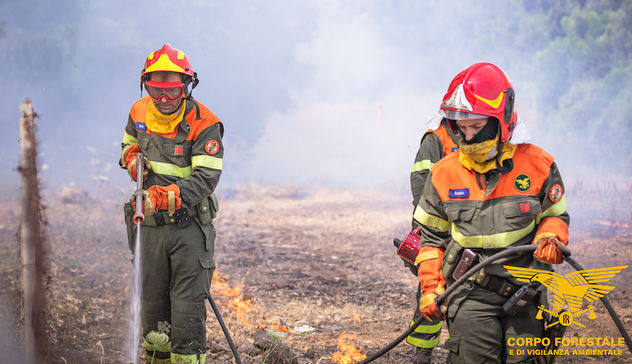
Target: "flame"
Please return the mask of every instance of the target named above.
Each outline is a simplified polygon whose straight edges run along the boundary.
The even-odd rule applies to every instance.
[[[360,320],[360,319],[356,312],[353,312],[353,325],[357,327],[359,326]]]
[[[601,229],[598,226],[598,232],[602,229],[608,229],[608,231],[616,233],[615,239],[627,239],[632,235],[632,231],[630,231],[632,227],[632,223],[626,223],[621,221],[617,218],[614,218],[614,223],[609,220],[593,220],[593,223],[601,227]]]
[[[254,311],[259,311],[262,309],[254,304],[255,297],[245,299],[242,290],[242,283],[238,283],[235,287],[231,287],[227,282],[228,276],[223,275],[216,270],[212,280],[211,289],[214,296],[221,296],[223,297],[222,301],[241,323],[246,326],[250,326],[250,323],[248,319],[248,314]]]
[[[215,269],[211,285],[211,291],[214,297],[219,296],[218,303],[227,308],[239,321],[243,326],[250,327],[256,326],[258,330],[266,330],[265,324],[260,321],[252,326],[249,320],[249,315],[255,311],[261,314],[260,320],[263,320],[262,307],[256,304],[255,297],[245,299],[242,289],[243,283],[237,283],[233,288],[229,285],[228,280],[229,276],[222,274]],[[284,324],[271,324],[266,327],[279,333],[291,333],[290,329]]]
[[[333,354],[325,359],[330,359],[337,363],[342,364],[352,364],[357,362],[366,358],[362,348],[358,350],[350,341],[356,338],[356,335],[344,332],[339,336],[337,347],[338,351]]]
[[[285,333],[291,333],[291,332],[288,328],[288,327],[282,324],[273,324],[268,326],[268,328],[269,328],[276,331],[276,332]]]

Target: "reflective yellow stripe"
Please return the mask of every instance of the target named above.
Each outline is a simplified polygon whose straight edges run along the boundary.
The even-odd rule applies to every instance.
[[[415,260],[414,265],[417,265],[422,262],[427,260],[440,258],[439,257],[439,250],[437,249],[431,249],[433,250],[428,250],[422,253],[418,254]]]
[[[429,169],[435,164],[428,160],[422,160],[417,162],[413,165],[412,172],[410,173],[420,171],[425,169]]]
[[[545,211],[542,212],[536,215],[536,224],[539,224],[541,220],[547,217],[555,216],[559,216],[565,212],[566,212],[566,202],[565,195],[564,195],[561,200],[554,204]]]
[[[453,240],[463,247],[468,248],[484,248],[488,249],[493,248],[501,248],[506,247],[518,241],[526,236],[534,230],[535,226],[535,221],[532,221],[529,225],[524,228],[517,230],[508,232],[489,235],[485,235],[465,236],[459,231],[455,224],[452,225],[451,234]]]
[[[426,334],[435,334],[440,332],[443,323],[444,322],[440,321],[435,324],[429,325],[424,322],[418,326],[417,327],[414,331],[417,333]],[[413,326],[414,320],[412,320],[409,326]]]
[[[196,155],[191,158],[192,166],[194,168],[200,166],[220,170],[222,170],[223,162],[222,158],[204,155]]]
[[[123,141],[124,144],[131,145],[138,144],[138,139],[132,136],[125,132],[124,134]]]
[[[447,232],[450,226],[450,222],[437,217],[427,213],[418,205],[415,209],[413,216],[415,220],[421,224],[432,227],[442,232]]]
[[[440,335],[435,338],[431,340],[425,340],[417,338],[410,336],[407,337],[406,341],[410,344],[417,347],[424,348],[434,348],[439,343],[440,339]]]
[[[191,173],[192,170],[191,166],[181,167],[174,164],[160,162],[150,161],[153,172],[160,174],[174,176],[184,178],[188,177]]]

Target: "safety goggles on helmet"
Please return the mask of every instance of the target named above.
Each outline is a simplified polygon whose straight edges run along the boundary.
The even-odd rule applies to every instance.
[[[484,115],[466,112],[460,111],[458,110],[440,109],[439,114],[447,119],[454,120],[460,120],[477,119],[488,118],[488,116]]]
[[[152,99],[158,101],[164,96],[170,102],[176,102],[184,96],[185,92],[185,84],[182,82],[164,82],[152,81],[150,80],[145,82],[145,87],[148,93]]]

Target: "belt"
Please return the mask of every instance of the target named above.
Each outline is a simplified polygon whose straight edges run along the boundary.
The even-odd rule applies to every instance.
[[[497,276],[493,276],[487,275],[481,270],[477,274],[473,276],[475,283],[482,287],[486,289],[497,293],[503,296],[507,297],[512,295],[521,287],[518,285],[516,285],[505,279]]]
[[[196,208],[182,208],[177,210],[170,216],[168,211],[164,210],[159,210],[150,215],[146,215],[143,221],[142,225],[147,226],[158,226],[170,224],[178,224],[178,227],[184,227],[189,225],[192,221],[190,218],[198,215]]]

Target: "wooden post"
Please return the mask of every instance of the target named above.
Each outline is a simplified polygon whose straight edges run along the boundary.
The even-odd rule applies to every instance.
[[[22,275],[21,280],[23,292],[24,316],[24,340],[25,364],[46,363],[47,343],[45,325],[43,285],[44,264],[43,241],[41,233],[42,209],[40,204],[39,187],[37,172],[37,156],[34,119],[36,115],[33,109],[30,99],[26,97],[24,104],[20,106],[20,112],[24,115],[20,120],[21,161],[18,169],[22,176],[22,200],[21,245]]]

